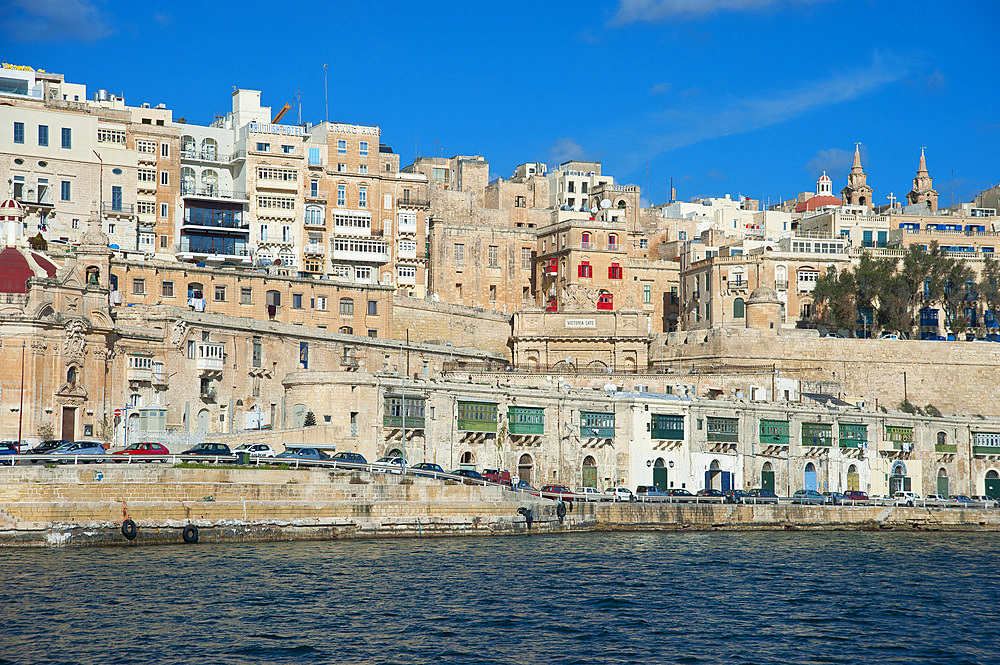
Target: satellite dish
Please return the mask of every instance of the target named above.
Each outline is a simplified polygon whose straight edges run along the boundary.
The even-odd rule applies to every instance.
[[[590,208],[590,212],[593,214],[595,214],[598,212],[598,208],[595,206],[594,206]]]
[[[611,200],[605,198],[601,200],[600,205],[602,209],[606,209],[610,208],[612,204]]]

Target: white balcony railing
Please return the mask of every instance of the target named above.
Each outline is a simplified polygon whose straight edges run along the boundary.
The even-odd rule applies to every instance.
[[[224,364],[224,344],[220,343],[200,342],[196,346],[196,369],[201,371],[222,372]]]

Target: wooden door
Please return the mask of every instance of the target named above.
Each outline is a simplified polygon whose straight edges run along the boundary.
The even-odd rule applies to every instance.
[[[62,418],[62,429],[61,438],[65,439],[71,442],[75,440],[75,407],[63,407]]]

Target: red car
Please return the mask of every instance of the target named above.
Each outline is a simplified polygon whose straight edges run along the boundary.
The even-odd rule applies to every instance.
[[[512,481],[510,471],[494,469],[484,469],[481,473],[483,479],[494,483],[506,485],[509,489],[512,485]]]
[[[540,494],[542,498],[559,499],[564,498],[571,501],[574,497],[574,494],[570,488],[562,485],[546,485],[541,488]]]
[[[134,457],[148,462],[157,461],[165,462],[169,452],[167,448],[161,444],[150,442],[138,442],[130,445],[123,450],[113,452],[112,455],[116,462],[122,462],[126,460],[125,456]]]
[[[849,490],[843,493],[843,503],[850,505],[850,503],[869,503],[869,497],[866,492],[855,490]]]

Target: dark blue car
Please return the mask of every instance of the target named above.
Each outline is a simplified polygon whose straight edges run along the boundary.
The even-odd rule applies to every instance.
[[[443,469],[440,465],[426,462],[422,462],[411,467],[413,475],[421,477],[435,477],[435,473],[444,473]],[[420,473],[419,471],[429,472],[427,473]]]
[[[18,448],[16,443],[12,441],[2,441],[0,444],[0,461],[6,462],[8,458],[12,467],[15,463],[15,459],[18,454]]]
[[[277,458],[286,459],[295,459],[315,461],[328,460],[332,458],[325,452],[315,448],[290,448],[275,457]]]

